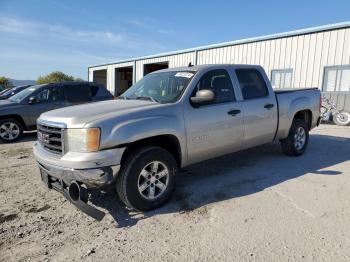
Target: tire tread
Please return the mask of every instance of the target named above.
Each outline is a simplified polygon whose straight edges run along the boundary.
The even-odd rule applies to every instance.
[[[166,150],[160,147],[150,146],[146,146],[135,150],[135,151],[130,152],[123,163],[120,171],[117,177],[116,181],[116,185],[117,193],[121,201],[129,208],[134,210],[141,211],[147,210],[150,208],[144,207],[139,207],[132,204],[128,195],[127,194],[127,178],[129,174],[131,171],[131,169],[136,163],[144,154],[151,153],[150,151],[158,150],[162,150],[164,152],[161,152],[167,154],[173,158],[171,154]],[[173,160],[175,164],[176,163],[174,158]]]
[[[305,121],[301,119],[294,119],[287,138],[281,140],[281,146],[284,153],[289,156],[299,156],[304,153],[308,143],[308,138],[309,138],[307,125]],[[294,133],[297,128],[301,126],[303,126],[304,130],[305,128],[306,136],[306,141],[304,147],[305,148],[301,151],[300,152],[295,149],[294,144]]]

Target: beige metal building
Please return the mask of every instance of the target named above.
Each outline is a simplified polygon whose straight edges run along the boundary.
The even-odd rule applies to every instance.
[[[89,81],[95,81],[105,84],[110,91],[116,95],[120,94],[146,74],[159,69],[184,66],[190,63],[194,65],[221,63],[244,64],[257,64],[263,66],[270,78],[275,88],[284,88],[317,87],[321,89],[325,96],[331,97],[340,109],[345,108],[350,111],[350,21],[347,22],[264,36],[211,45],[155,55],[130,59],[102,65],[89,66]]]

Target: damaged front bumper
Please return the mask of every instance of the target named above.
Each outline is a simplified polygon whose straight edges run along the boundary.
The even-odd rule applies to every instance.
[[[75,181],[77,181],[85,185],[89,188],[96,188],[104,186],[113,183],[115,180],[120,168],[120,165],[113,166],[109,167],[104,167],[89,169],[76,169],[64,168],[51,165],[45,164],[37,160],[40,170],[43,170],[51,176],[56,178],[68,185]]]
[[[101,221],[105,215],[105,213],[88,204],[88,195],[87,188],[94,187],[98,187],[112,183],[115,179],[120,166],[106,168],[95,170],[68,170],[55,167],[49,167],[38,162],[41,178],[44,183],[49,189],[53,189],[61,193],[73,204],[82,211],[88,215],[99,221]]]
[[[97,188],[108,185],[114,182],[118,174],[120,167],[120,160],[123,149],[116,149],[103,151],[90,154],[67,154],[62,156],[58,156],[44,150],[40,144],[37,141],[34,145],[33,150],[35,156],[39,167],[42,180],[48,188],[53,189],[61,193],[73,204],[86,214],[100,221],[104,217],[105,213],[88,204],[88,199],[87,188]]]

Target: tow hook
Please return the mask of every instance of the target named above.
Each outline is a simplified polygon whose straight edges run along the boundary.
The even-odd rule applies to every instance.
[[[74,181],[69,185],[68,189],[69,190],[65,189],[64,192],[67,199],[78,208],[85,213],[98,221],[101,221],[105,215],[105,213],[88,204],[87,205],[88,197],[88,193],[86,188],[82,187],[81,187],[79,183],[75,181]]]

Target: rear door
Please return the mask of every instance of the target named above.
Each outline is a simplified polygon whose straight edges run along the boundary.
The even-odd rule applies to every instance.
[[[277,110],[277,105],[275,95],[272,89],[267,86],[266,82],[268,80],[265,74],[256,68],[249,67],[245,68],[237,68],[235,72],[242,95],[243,99],[242,103],[244,114],[244,125],[245,127],[243,149],[270,142],[272,142],[277,128],[277,121],[278,117]]]
[[[240,150],[243,140],[243,115],[241,102],[236,100],[231,78],[227,70],[223,69],[213,69],[203,74],[203,75],[195,86],[191,96],[195,96],[196,91],[203,89],[211,89],[215,94],[215,101],[208,104],[197,107],[192,106],[190,101],[186,101],[184,115],[186,128],[189,163],[197,162],[217,156]]]
[[[65,96],[67,101],[68,105],[76,105],[90,102],[92,101],[91,96],[91,91],[89,85],[90,84],[85,84],[79,83],[75,84],[74,83],[70,84],[65,84],[64,87]]]

